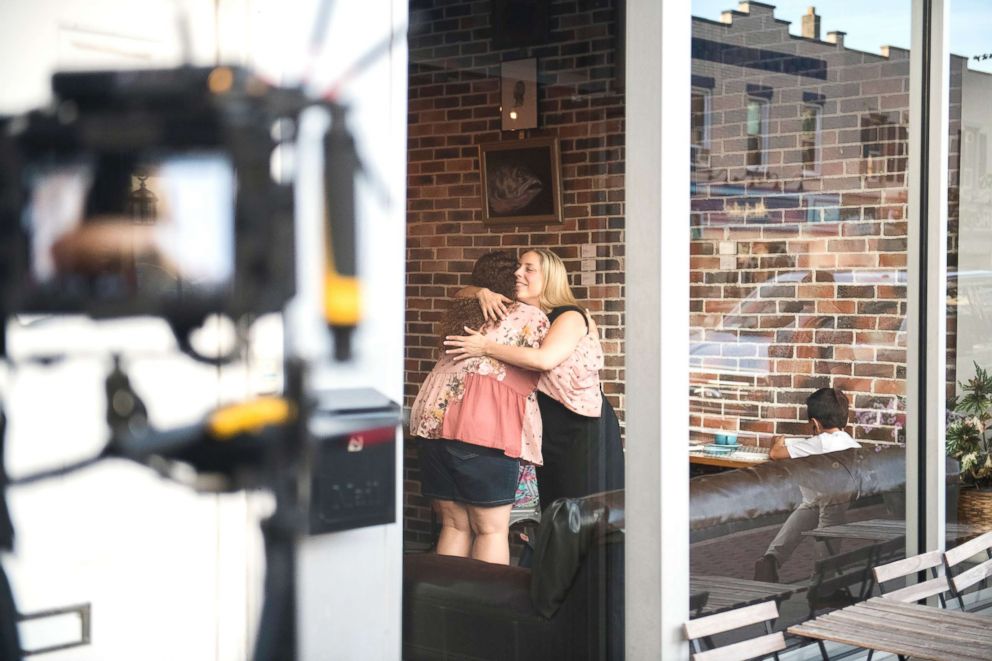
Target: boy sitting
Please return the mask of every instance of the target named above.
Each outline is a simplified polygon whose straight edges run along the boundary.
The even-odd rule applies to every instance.
[[[805,439],[791,439],[787,442],[782,436],[775,436],[769,455],[772,460],[781,460],[822,454],[861,447],[844,429],[848,422],[849,401],[839,388],[820,388],[806,399],[807,415],[815,435]],[[764,554],[755,564],[754,577],[755,581],[778,582],[778,569],[790,557],[801,540],[803,531],[844,523],[848,503],[834,503],[822,502],[818,494],[800,484],[803,501],[784,523]]]

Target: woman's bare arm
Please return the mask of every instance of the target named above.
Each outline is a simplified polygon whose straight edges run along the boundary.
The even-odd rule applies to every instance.
[[[483,313],[484,318],[488,321],[502,320],[507,315],[507,306],[513,302],[513,300],[491,291],[488,288],[469,285],[462,288],[455,293],[455,298],[470,298],[474,297],[478,300]]]
[[[554,321],[539,348],[522,347],[503,345],[490,340],[476,330],[466,328],[467,336],[447,336],[444,344],[450,348],[446,350],[447,354],[453,355],[456,361],[474,357],[489,356],[506,363],[527,369],[546,372],[561,363],[572,353],[587,330],[581,313],[573,310],[562,314]]]

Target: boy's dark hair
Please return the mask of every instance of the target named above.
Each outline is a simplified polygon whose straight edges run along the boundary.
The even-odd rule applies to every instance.
[[[516,258],[510,252],[494,251],[481,256],[476,262],[470,280],[471,285],[487,288],[512,300],[516,298],[515,281],[515,272],[518,266]],[[479,330],[486,322],[478,301],[474,297],[454,300],[440,324],[440,343],[448,335],[465,335],[464,326]]]
[[[838,388],[821,388],[810,395],[806,401],[808,419],[817,419],[825,429],[837,428],[842,430],[848,425],[849,407],[849,401],[845,394]]]

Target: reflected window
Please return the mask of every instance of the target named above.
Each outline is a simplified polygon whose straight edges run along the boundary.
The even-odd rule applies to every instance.
[[[801,129],[799,140],[803,173],[807,176],[819,174],[819,167],[821,131],[821,117],[822,111],[819,105],[807,104],[802,106],[800,111]]]
[[[746,146],[747,150],[746,163],[748,170],[763,171],[767,162],[767,149],[769,102],[765,99],[750,97],[747,101],[746,136]]]
[[[861,125],[861,134],[865,176],[868,183],[902,183],[908,164],[908,135],[905,125],[900,122],[899,113],[886,113],[868,113],[862,116]]]
[[[693,166],[707,167],[709,163],[710,143],[710,108],[711,94],[709,90],[693,87],[691,97],[691,162]]]
[[[963,131],[963,144],[961,160],[961,187],[992,188],[992,181],[989,177],[988,160],[988,136],[983,126],[966,126]]]

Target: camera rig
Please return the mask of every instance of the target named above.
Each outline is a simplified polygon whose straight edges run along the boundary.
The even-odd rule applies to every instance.
[[[214,312],[239,320],[281,310],[295,293],[293,177],[281,176],[280,149],[293,146],[301,113],[312,106],[324,107],[332,120],[323,140],[325,266],[323,315],[334,336],[335,359],[350,358],[350,335],[360,320],[360,290],[357,275],[354,185],[360,166],[343,105],[307,98],[300,90],[277,87],[237,67],[56,73],[52,81],[55,102],[48,108],[0,120],[0,356],[6,357],[6,319],[13,314],[85,314],[97,319],[153,315],[168,321],[182,350],[197,359],[212,361],[191,349],[189,333]],[[211,479],[197,483],[198,488],[227,491],[264,487],[274,493],[277,509],[262,524],[266,561],[263,609],[254,661],[296,658],[295,549],[299,536],[395,521],[395,430],[400,421],[399,406],[372,390],[348,390],[314,396],[306,391],[308,364],[289,355],[284,366],[284,393],[217,409],[197,425],[161,431],[148,425],[146,409],[117,357],[106,380],[108,441],[99,456],[15,480],[18,485],[74,471],[105,459],[128,459],[170,474],[169,467],[182,464]],[[16,634],[7,593],[0,589],[0,652],[4,631]],[[147,179],[162,179],[158,196],[144,186]],[[0,497],[0,534],[10,524]],[[0,547],[12,548],[13,529],[0,537]],[[189,257],[211,241],[215,252],[203,251]],[[0,496],[5,485],[0,464]]]
[[[360,302],[355,253],[354,181],[360,166],[342,105],[308,98],[300,90],[276,87],[238,67],[182,68],[177,69],[58,73],[53,76],[54,105],[22,116],[0,119],[0,313],[82,313],[98,318],[149,315],[168,320],[183,350],[188,349],[188,334],[211,312],[236,318],[281,310],[295,291],[293,184],[276,174],[289,160],[275,155],[291,153],[301,112],[312,106],[324,106],[333,120],[324,140],[327,264],[325,316],[334,333],[337,358],[348,358],[351,332],[360,319]],[[171,185],[175,199],[158,200],[160,209],[149,213],[147,178],[179,171]],[[169,266],[157,265],[158,278],[143,277],[155,251],[164,253]]]

